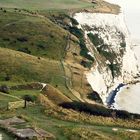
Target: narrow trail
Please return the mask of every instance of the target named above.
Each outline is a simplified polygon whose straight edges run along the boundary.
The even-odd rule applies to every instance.
[[[0,92],[1,95],[11,97],[19,100],[23,100],[22,99],[16,96],[8,94],[2,93]]]

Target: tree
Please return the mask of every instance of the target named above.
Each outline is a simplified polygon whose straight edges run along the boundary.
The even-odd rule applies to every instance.
[[[34,100],[33,96],[28,95],[24,95],[23,98],[25,102],[24,104],[24,108],[28,107],[27,106],[27,102],[34,102],[35,98]]]

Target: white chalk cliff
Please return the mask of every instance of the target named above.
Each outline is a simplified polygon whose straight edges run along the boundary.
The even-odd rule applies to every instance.
[[[105,104],[106,104],[106,100],[109,95],[110,91],[115,88],[121,83],[129,83],[135,81],[136,79],[139,75],[139,70],[137,60],[135,56],[134,52],[131,46],[131,40],[129,32],[125,23],[123,12],[117,15],[112,14],[94,13],[90,13],[83,12],[79,13],[75,13],[74,18],[78,21],[79,25],[78,27],[82,29],[85,33],[86,45],[89,51],[89,55],[93,56],[94,60],[93,66],[90,71],[86,73],[87,79],[94,91],[98,92],[104,103]],[[100,41],[94,44],[94,40],[92,43],[90,36],[89,38],[89,33],[92,34],[93,38],[99,39]]]

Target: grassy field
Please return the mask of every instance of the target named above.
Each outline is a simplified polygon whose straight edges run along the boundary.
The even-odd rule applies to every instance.
[[[0,3],[0,7],[13,8],[27,9],[34,10],[56,10],[60,9],[58,10],[70,9],[90,7],[92,4],[83,0],[39,0],[41,1],[35,0],[27,0],[29,1],[21,0],[1,0]]]
[[[41,104],[37,103],[33,106],[27,107],[26,109],[22,109],[22,108],[16,110],[4,112],[1,115],[1,117],[5,117],[20,116],[28,121],[29,124],[33,127],[39,127],[53,134],[56,138],[56,140],[74,140],[72,139],[79,140],[94,140],[98,139],[105,140],[113,140],[111,139],[120,140],[139,140],[140,136],[140,132],[139,134],[140,129],[137,123],[139,122],[135,121],[132,121],[134,122],[127,120],[122,120],[118,119],[114,120],[111,118],[107,118],[101,117],[91,116],[73,111],[71,110],[59,109],[59,107],[55,107],[57,108],[53,109],[49,106],[46,107],[48,108],[44,108]],[[128,129],[132,127],[135,127],[132,129],[139,131],[134,133],[132,132],[127,132],[127,128]],[[119,129],[117,131],[113,131],[113,128]],[[53,110],[53,113],[48,113]]]

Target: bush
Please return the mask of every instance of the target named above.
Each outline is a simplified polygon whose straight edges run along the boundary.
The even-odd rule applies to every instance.
[[[26,37],[18,37],[17,40],[21,42],[27,42],[28,40],[28,38]]]
[[[95,92],[89,93],[87,97],[90,99],[95,101],[99,103],[103,103],[102,100],[97,92],[93,91]]]
[[[5,80],[6,81],[10,81],[11,80],[11,76],[10,75],[6,75]]]
[[[86,68],[91,68],[93,63],[92,61],[86,61],[82,60],[80,64]]]
[[[20,51],[28,54],[31,54],[31,51],[26,47],[24,48],[20,48],[16,51]]]
[[[119,74],[120,73],[120,69],[118,65],[119,64],[114,64],[112,63],[108,65],[111,71],[112,75],[113,78]]]
[[[124,48],[126,47],[126,43],[125,42],[121,42],[120,45],[123,49]]]
[[[87,53],[89,52],[85,44],[84,39],[80,39],[80,44],[79,44],[81,49],[80,54],[82,56],[88,59],[89,61],[90,59],[93,63],[94,59],[94,58]]]
[[[76,19],[72,18],[70,18],[71,21],[73,25],[79,25],[79,24]]]
[[[36,45],[37,45],[38,49],[44,49],[48,47],[46,45],[47,43],[43,41],[38,41]],[[53,37],[53,35],[49,35],[51,36],[52,39]]]
[[[0,88],[0,92],[2,92],[8,94],[9,94],[9,87],[6,85],[1,85]]]
[[[111,62],[113,62],[113,61],[115,58],[116,57],[114,53],[112,52],[108,52],[103,49],[104,46],[107,46],[105,45],[102,46],[97,48],[97,50],[100,54],[101,55],[105,57],[105,58]]]
[[[8,11],[4,10],[2,11],[5,13]]]
[[[79,44],[81,49],[80,54],[82,56],[88,59],[89,60],[94,61],[93,57],[88,54],[89,51],[88,50],[85,43],[84,36],[84,32],[80,29],[79,29],[76,27],[69,27],[69,29],[70,33],[74,34],[79,40]]]
[[[94,34],[93,36],[93,33],[89,33],[88,36],[91,41],[95,46],[96,47],[100,45],[104,44],[104,43],[103,39],[99,38],[98,34]]]
[[[121,110],[117,110],[109,109],[99,105],[87,103],[79,102],[74,101],[76,102],[68,102],[60,104],[60,106],[61,106],[68,109],[72,109],[80,112],[84,112],[92,115],[100,116],[109,117],[113,117],[114,119],[114,115],[112,114],[115,114],[115,117],[123,119],[131,119],[133,115],[133,118],[138,119],[140,119],[140,115],[138,114],[129,113],[129,112]]]
[[[87,113],[92,115],[103,116],[110,116],[111,112],[111,110],[104,108],[106,107],[91,104],[87,103],[76,102],[73,102],[69,103],[64,103],[60,105],[65,108],[70,109],[70,108],[78,111]]]
[[[84,32],[80,29],[79,29],[76,27],[69,27],[69,29],[70,33],[74,34],[77,38],[82,39],[84,36]]]

